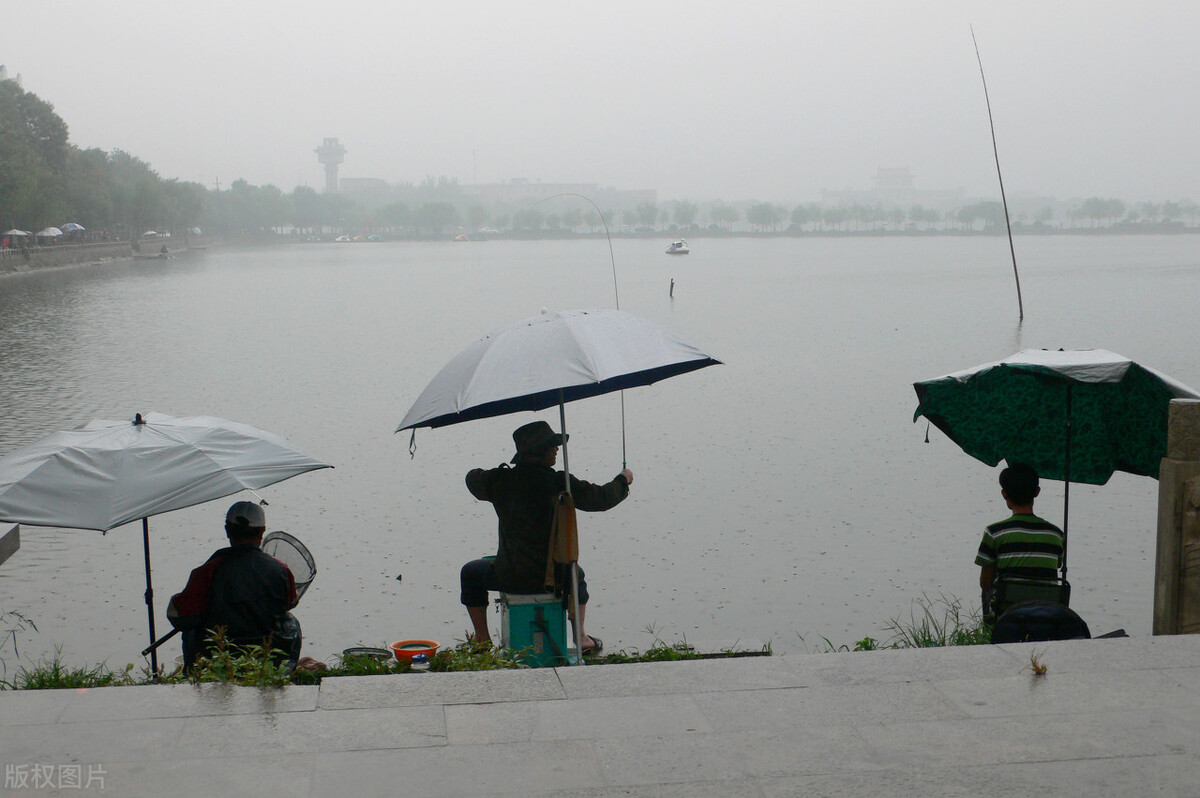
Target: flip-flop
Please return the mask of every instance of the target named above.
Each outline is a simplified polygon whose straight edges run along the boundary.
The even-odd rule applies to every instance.
[[[594,643],[594,645],[590,647],[585,647],[583,651],[583,656],[595,656],[599,654],[603,651],[603,643],[601,639],[593,635],[591,637]]]

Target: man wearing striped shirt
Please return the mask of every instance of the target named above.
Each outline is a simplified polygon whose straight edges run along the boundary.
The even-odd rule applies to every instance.
[[[1008,608],[992,606],[996,576],[1002,574],[1038,579],[1056,579],[1062,562],[1064,539],[1062,532],[1057,526],[1033,514],[1033,502],[1040,492],[1037,472],[1029,465],[1016,463],[1002,470],[999,478],[1002,496],[1013,515],[1008,519],[989,525],[984,533],[975,561],[981,568],[979,581],[982,593],[985,620],[992,620]]]

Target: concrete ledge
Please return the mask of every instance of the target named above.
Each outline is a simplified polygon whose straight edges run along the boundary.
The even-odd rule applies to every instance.
[[[1007,645],[460,673],[428,673],[327,679],[318,687],[242,688],[225,685],[118,687],[84,691],[0,692],[0,744],[10,793],[24,794],[14,780],[33,766],[101,769],[109,795],[207,797],[220,793],[243,795],[269,789],[291,795],[584,796],[953,796],[1032,793],[1070,796],[1193,795],[1200,774],[1200,635]],[[1031,653],[1048,668],[1043,676],[1028,668]]]

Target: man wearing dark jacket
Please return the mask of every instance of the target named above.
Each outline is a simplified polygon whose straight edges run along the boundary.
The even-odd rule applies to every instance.
[[[499,544],[496,558],[471,561],[461,571],[461,602],[467,609],[477,642],[490,641],[486,615],[488,590],[525,594],[546,592],[544,586],[556,497],[566,488],[565,473],[554,469],[559,447],[568,437],[557,433],[543,420],[519,427],[513,434],[517,452],[512,461],[516,467],[505,465],[491,469],[472,469],[466,476],[466,485],[475,498],[492,503],[499,522]],[[571,492],[576,509],[586,511],[606,511],[626,499],[633,479],[633,473],[627,467],[605,485],[598,485],[570,476]],[[584,654],[598,653],[603,645],[599,640],[586,635],[583,625],[588,593],[581,569],[578,584],[579,636]]]
[[[167,612],[171,624],[183,631],[185,666],[189,668],[207,647],[206,638],[218,627],[225,629],[225,638],[232,646],[267,645],[285,652],[285,661],[298,661],[301,642],[299,623],[289,611],[299,602],[294,577],[287,565],[261,551],[262,538],[266,528],[265,513],[260,505],[247,501],[238,501],[227,511],[225,529],[231,545],[214,553],[206,563],[192,571],[185,589],[171,598]]]

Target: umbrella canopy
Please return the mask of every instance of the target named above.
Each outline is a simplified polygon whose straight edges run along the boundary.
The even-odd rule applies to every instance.
[[[63,235],[62,230],[56,227],[47,227],[37,233],[37,236],[42,237],[58,237]]]
[[[151,644],[155,640],[147,517],[228,496],[245,489],[258,489],[303,473],[332,466],[294,449],[285,439],[250,425],[214,417],[175,417],[151,412],[144,417],[138,414],[133,422],[97,420],[73,430],[55,433],[0,457],[0,520],[31,525],[106,531],[141,518],[142,522]],[[157,674],[157,653],[152,654],[152,667]]]
[[[1103,485],[1115,470],[1154,477],[1167,447],[1167,416],[1171,398],[1200,398],[1196,391],[1160,373],[1112,352],[1099,350],[1025,350],[1005,359],[914,384],[919,402],[913,421],[923,415],[970,455],[993,467],[1002,460],[1029,463],[1045,478]]]
[[[474,342],[456,356],[432,379],[395,430],[435,427],[522,411],[536,411],[567,402],[650,383],[720,362],[666,328],[645,319],[618,310],[596,309],[545,313],[511,324]]]
[[[66,232],[80,232],[87,230],[81,224],[70,222],[63,225],[61,229]]]
[[[245,489],[258,489],[311,470],[331,467],[297,450],[281,437],[246,424],[208,416],[179,418],[153,412],[132,422],[97,420],[73,430],[56,433],[0,457],[0,520],[32,525],[106,531],[129,522],[227,496]]]
[[[7,231],[2,235],[11,236],[26,236],[31,234],[27,231],[23,231],[15,228]]]
[[[1066,545],[1069,517],[1069,482],[1104,485],[1115,471],[1155,477],[1167,449],[1167,420],[1171,398],[1200,398],[1196,391],[1164,375],[1107,350],[1024,350],[1006,359],[914,384],[919,402],[913,421],[923,415],[970,455],[993,467],[1001,460],[1031,465],[1042,477],[1064,481],[1063,547],[1062,572],[1066,577]]]

